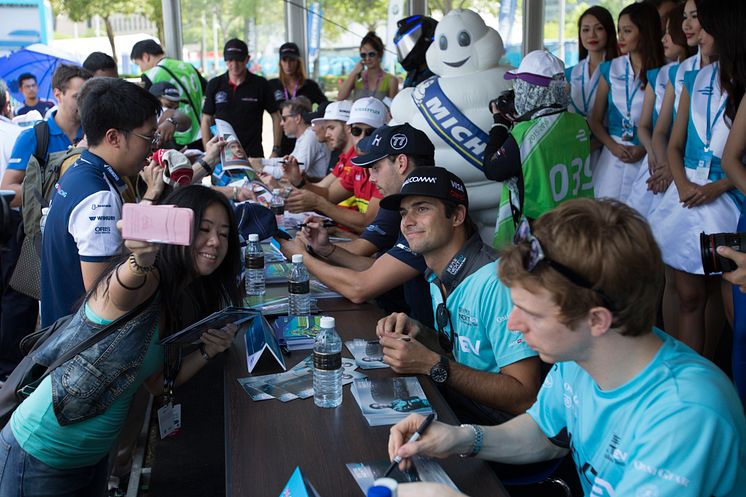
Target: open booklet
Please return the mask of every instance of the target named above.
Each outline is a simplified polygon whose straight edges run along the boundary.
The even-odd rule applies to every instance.
[[[370,426],[376,426],[394,424],[402,420],[412,413],[427,415],[433,412],[431,405],[416,377],[388,377],[384,378],[367,378],[355,380],[352,387],[352,393],[359,405],[363,414]]]
[[[454,483],[443,469],[438,462],[429,458],[418,456],[412,458],[413,466],[409,469],[405,471],[401,471],[398,467],[393,470],[389,476],[399,483],[417,482],[419,481],[426,482],[441,483],[450,487],[457,491],[458,489]],[[348,469],[358,484],[362,491],[364,496],[367,494],[367,490],[374,484],[375,480],[382,477],[390,464],[389,460],[384,460],[367,463],[350,463],[346,465]]]
[[[248,158],[231,124],[224,120],[220,119],[215,119],[218,136],[228,143],[221,151],[221,162],[223,171],[229,171],[234,168],[251,170]]]
[[[227,324],[232,323],[239,325],[258,315],[258,311],[253,309],[234,307],[228,307],[210,315],[203,319],[187,327],[180,331],[162,339],[159,343],[162,345],[179,344],[185,345],[198,343],[202,334],[209,329],[219,329]]]

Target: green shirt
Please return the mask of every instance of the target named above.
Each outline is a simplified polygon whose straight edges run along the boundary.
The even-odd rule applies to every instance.
[[[526,217],[534,219],[551,210],[562,202],[574,198],[593,197],[593,188],[590,164],[590,132],[585,119],[580,115],[568,112],[554,114],[517,123],[510,131],[520,150],[521,167],[523,178],[523,202],[520,206],[520,194],[517,190],[517,181],[513,180],[504,182],[502,190],[496,230],[493,245],[498,249],[512,242],[515,229],[514,221],[511,212],[511,204]]]

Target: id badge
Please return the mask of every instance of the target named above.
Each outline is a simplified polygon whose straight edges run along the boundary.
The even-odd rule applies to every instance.
[[[622,140],[628,142],[633,140],[634,136],[634,124],[630,118],[624,118],[622,122],[622,137],[621,135]]]
[[[705,150],[703,157],[698,161],[697,167],[695,171],[695,180],[702,183],[706,182],[708,180],[711,163],[713,155],[712,150]]]
[[[175,435],[179,430],[181,426],[181,405],[179,404],[174,405],[170,402],[159,408],[157,412],[159,425],[159,430],[161,439]]]

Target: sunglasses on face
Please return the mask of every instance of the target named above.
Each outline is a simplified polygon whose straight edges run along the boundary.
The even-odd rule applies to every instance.
[[[359,54],[361,59],[372,58],[374,58],[378,56],[377,52],[373,51],[369,51],[371,52],[360,52],[360,54]]]
[[[292,114],[282,115],[281,116],[281,121],[285,122],[284,121],[289,118],[297,115],[297,113],[290,113]]]
[[[355,126],[351,126],[350,131],[353,136],[357,137],[361,135],[362,134],[367,137],[367,136],[371,136],[375,130],[374,128],[370,128],[364,129],[360,127]]]
[[[566,266],[553,260],[546,256],[538,239],[532,234],[528,220],[524,217],[520,222],[516,229],[513,242],[515,246],[523,243],[527,243],[530,249],[528,255],[524,261],[524,269],[530,273],[542,262],[549,266],[577,286],[591,290],[598,294],[607,308],[613,312],[617,308],[612,299],[605,294],[602,289],[595,288],[591,282]]]
[[[451,321],[451,315],[444,302],[439,304],[436,309],[436,321],[438,336],[438,341],[440,346],[445,352],[450,353],[453,351],[454,342],[453,333],[453,327]],[[446,326],[449,326],[450,333],[445,330]]]

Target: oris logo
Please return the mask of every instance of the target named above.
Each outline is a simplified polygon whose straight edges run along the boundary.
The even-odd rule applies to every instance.
[[[404,134],[398,133],[391,137],[390,142],[391,147],[396,150],[400,150],[406,146],[408,142],[408,138]]]

